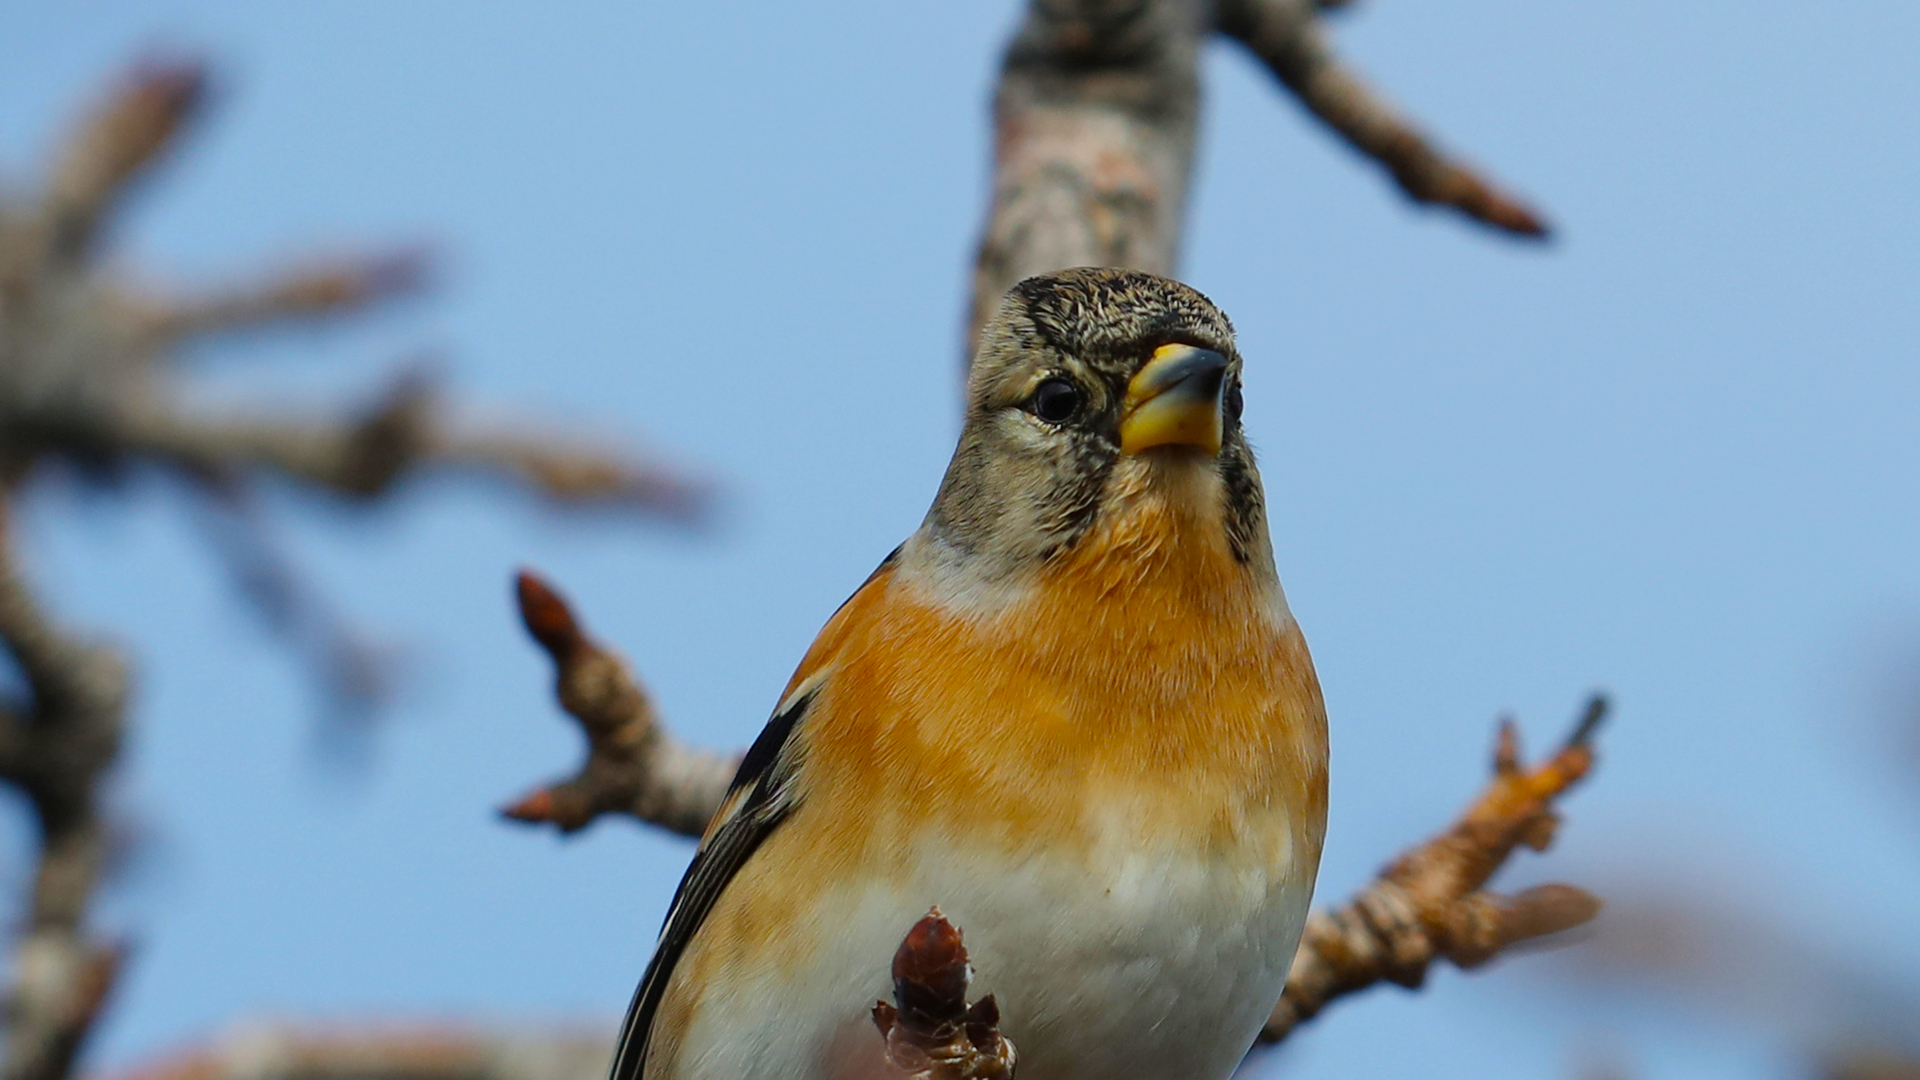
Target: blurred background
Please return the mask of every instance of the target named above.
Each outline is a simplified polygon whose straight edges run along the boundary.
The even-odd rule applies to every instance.
[[[218,100],[137,201],[115,253],[139,273],[215,281],[271,253],[421,239],[443,254],[434,293],[334,327],[207,346],[193,355],[203,401],[348,402],[403,355],[434,350],[463,394],[625,433],[720,480],[721,512],[704,532],[613,514],[552,515],[533,499],[432,482],[373,509],[270,488],[277,536],[329,596],[406,652],[410,675],[357,768],[315,755],[312,682],[212,569],[192,512],[158,473],[105,500],[55,474],[17,512],[21,562],[67,624],[110,632],[138,659],[137,694],[115,807],[136,833],[101,920],[138,948],[87,1062],[116,1070],[249,1017],[457,1017],[530,1024],[618,1018],[690,846],[621,820],[567,840],[497,821],[493,806],[575,763],[580,737],[550,703],[547,662],[523,637],[507,598],[514,566],[540,566],[645,674],[674,730],[706,746],[745,745],[820,623],[925,511],[955,438],[963,290],[987,192],[988,94],[1019,4],[470,4],[8,3],[0,38],[0,164],[24,177],[128,59],[157,47],[211,57]],[[1342,19],[1341,46],[1438,136],[1546,207],[1560,234],[1548,247],[1517,245],[1411,206],[1224,43],[1209,47],[1204,124],[1183,275],[1234,317],[1248,361],[1246,423],[1262,456],[1282,577],[1316,655],[1334,724],[1334,799],[1321,897],[1335,900],[1452,814],[1483,779],[1493,716],[1511,709],[1542,748],[1594,686],[1616,695],[1599,775],[1571,799],[1556,849],[1518,862],[1500,884],[1574,880],[1615,901],[1588,943],[1341,1004],[1247,1072],[1292,1075],[1804,1077],[1837,1048],[1920,1048],[1920,422],[1920,67],[1920,7],[1891,0],[1834,5],[1381,1]],[[25,817],[6,819],[5,866],[30,865]]]

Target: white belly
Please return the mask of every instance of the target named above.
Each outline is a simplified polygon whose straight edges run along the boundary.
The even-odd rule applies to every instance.
[[[675,1080],[844,1080],[877,1055],[881,1043],[867,1015],[875,1000],[891,999],[888,965],[906,930],[935,904],[964,932],[975,975],[971,997],[996,994],[1006,1032],[1019,1052],[1019,1080],[1222,1080],[1233,1072],[1280,995],[1310,900],[1313,870],[1297,866],[1284,840],[1279,851],[1218,853],[1151,843],[1117,828],[1112,840],[1087,859],[1036,854],[1011,867],[1004,855],[948,847],[916,853],[903,884],[846,886],[794,900],[808,909],[790,932],[831,942],[802,967],[769,962],[748,976],[728,978],[731,993],[705,992],[678,1059]],[[762,952],[778,953],[779,942],[766,942]]]

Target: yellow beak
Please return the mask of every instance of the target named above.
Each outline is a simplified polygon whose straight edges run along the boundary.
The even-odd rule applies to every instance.
[[[1182,344],[1163,345],[1129,382],[1120,425],[1122,453],[1136,454],[1161,446],[1188,446],[1217,455],[1223,438],[1222,393],[1229,361],[1217,352]]]

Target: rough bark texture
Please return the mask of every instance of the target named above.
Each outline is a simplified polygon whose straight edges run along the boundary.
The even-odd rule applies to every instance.
[[[994,101],[995,140],[992,201],[976,260],[967,342],[969,357],[979,329],[1009,287],[1026,276],[1074,266],[1122,266],[1169,275],[1175,268],[1194,152],[1200,93],[1200,46],[1216,30],[1246,46],[1310,112],[1362,154],[1381,164],[1415,202],[1450,207],[1477,221],[1516,236],[1544,238],[1549,228],[1539,215],[1442,151],[1333,52],[1322,24],[1322,11],[1344,4],[1280,0],[1034,0],[1007,51]]]

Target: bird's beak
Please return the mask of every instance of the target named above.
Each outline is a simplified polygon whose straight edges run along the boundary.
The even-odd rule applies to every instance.
[[[1182,344],[1171,344],[1160,347],[1128,384],[1120,427],[1122,453],[1137,454],[1161,446],[1187,446],[1217,455],[1223,438],[1222,393],[1229,361],[1218,352]]]

